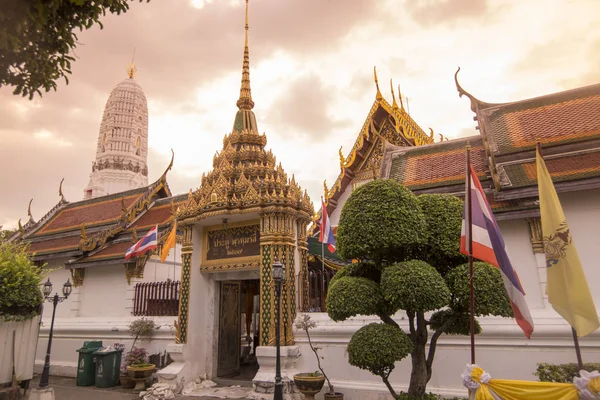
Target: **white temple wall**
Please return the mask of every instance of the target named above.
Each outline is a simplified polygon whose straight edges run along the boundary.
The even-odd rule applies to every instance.
[[[132,306],[127,297],[127,291],[133,289],[127,283],[123,264],[116,264],[86,268],[83,285],[73,289],[71,296],[57,306],[51,357],[51,375],[75,376],[78,356],[76,350],[82,346],[84,341],[93,340],[102,340],[104,345],[125,344],[127,352],[131,348],[133,341],[128,332],[128,325],[139,317],[131,315]],[[163,265],[157,257],[152,258],[146,263],[143,282],[164,281],[168,279],[180,279],[181,260],[180,256],[181,246],[177,245],[177,263],[169,262],[173,257],[173,250]],[[150,354],[164,351],[169,343],[173,342],[175,335],[174,322],[177,316],[147,317],[153,319],[159,328],[151,341],[138,341],[135,346],[146,348]],[[36,354],[36,372],[40,373],[43,366],[52,314],[52,305],[46,301],[44,309]],[[48,268],[57,268],[48,275],[53,285],[53,291],[62,295],[62,286],[70,276],[70,272],[64,268],[65,259],[57,259],[48,263]]]

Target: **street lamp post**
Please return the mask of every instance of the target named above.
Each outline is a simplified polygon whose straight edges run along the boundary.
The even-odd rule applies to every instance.
[[[275,295],[277,304],[276,307],[276,326],[275,330],[276,350],[276,369],[274,393],[274,400],[283,400],[283,390],[281,374],[280,355],[280,313],[281,291],[281,284],[285,283],[286,277],[285,270],[285,266],[276,259],[272,266],[272,275],[275,285]]]
[[[44,388],[48,386],[49,380],[50,358],[51,348],[53,335],[53,331],[56,308],[58,303],[64,301],[71,293],[72,289],[72,285],[69,280],[64,284],[62,290],[63,296],[59,296],[56,292],[51,298],[50,296],[52,289],[52,284],[49,278],[43,287],[43,294],[45,299],[53,304],[53,310],[51,324],[48,341],[46,357],[44,366],[39,385],[39,388]]]

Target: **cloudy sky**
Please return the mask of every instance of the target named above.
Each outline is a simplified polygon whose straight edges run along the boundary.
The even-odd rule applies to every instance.
[[[383,95],[391,100],[389,78],[401,86],[412,116],[425,130],[429,127],[451,138],[476,134],[467,98],[458,98],[452,77],[459,65],[461,85],[487,103],[512,101],[600,82],[600,2],[589,0],[250,0],[250,51],[252,92],[260,131],[265,133],[276,156],[318,204],[324,178],[331,184],[339,173],[338,147],[343,146],[345,155],[352,146],[374,99],[373,68],[376,64]],[[4,195],[0,207],[0,225],[14,228],[19,218],[27,219],[27,202],[33,197],[33,216],[38,219],[58,201],[58,184],[64,176],[64,194],[69,201],[80,200],[89,179],[103,107],[112,88],[126,77],[125,67],[136,47],[137,80],[144,89],[149,105],[149,179],[156,179],[168,164],[171,147],[175,152],[175,163],[168,179],[174,193],[183,193],[199,185],[201,173],[210,170],[214,152],[221,149],[223,136],[231,130],[240,84],[244,29],[244,0],[153,0],[149,3],[132,3],[128,14],[104,17],[104,30],[97,27],[80,34],[71,83],[32,101],[12,95],[12,88],[0,88],[0,179]]]

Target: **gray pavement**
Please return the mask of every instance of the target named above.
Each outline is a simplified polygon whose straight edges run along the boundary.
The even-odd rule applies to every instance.
[[[139,399],[139,395],[131,393],[131,390],[124,389],[119,386],[104,389],[93,387],[79,387],[75,385],[75,379],[73,378],[50,376],[50,387],[54,388],[55,394],[55,400],[108,400],[112,399],[119,400],[128,400]],[[176,400],[218,400],[214,397],[206,397],[178,396]],[[31,383],[32,388],[36,386],[39,381],[39,377],[35,376]],[[25,398],[26,400],[29,396],[29,390]]]

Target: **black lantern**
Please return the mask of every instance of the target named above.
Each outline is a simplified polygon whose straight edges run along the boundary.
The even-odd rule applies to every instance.
[[[45,298],[48,298],[50,295],[52,291],[53,286],[52,285],[49,278],[48,278],[47,282],[43,284],[43,294]]]
[[[50,357],[53,334],[54,321],[57,304],[68,298],[72,291],[72,284],[68,278],[67,281],[63,286],[62,291],[63,295],[62,297],[55,293],[54,296],[50,297],[53,286],[49,278],[44,284],[42,290],[45,299],[53,304],[53,310],[46,355],[44,366],[39,385],[40,389],[48,386],[50,362]]]
[[[272,266],[272,276],[275,286],[276,310],[276,325],[275,329],[276,353],[276,369],[274,393],[274,400],[283,400],[283,390],[281,374],[280,349],[280,309],[281,285],[286,279],[285,265],[279,262],[277,258],[276,259]]]

